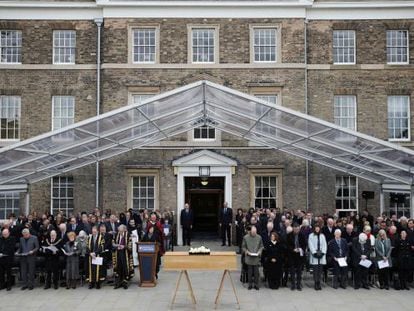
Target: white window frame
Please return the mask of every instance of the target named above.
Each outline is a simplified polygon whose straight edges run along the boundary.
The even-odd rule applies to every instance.
[[[217,137],[217,129],[211,126],[206,125],[206,126],[203,125],[193,129],[192,132],[192,140],[196,142],[201,142],[199,141],[206,142],[211,142],[216,141]],[[208,134],[211,128],[212,129],[214,130],[214,138],[209,138],[211,137],[205,138],[197,138],[195,137],[195,133],[196,129],[200,129],[204,128],[205,127],[207,128],[207,132]],[[210,136],[209,134],[207,135]]]
[[[391,29],[386,31],[386,50],[387,64],[394,65],[405,65],[409,64],[409,32],[410,31],[406,30]],[[406,53],[407,60],[405,62],[401,62],[395,61],[397,62],[389,61],[389,55],[390,57],[389,50],[389,49],[404,48],[402,47],[389,45],[388,36],[388,34],[391,32],[405,32],[407,40]]]
[[[2,138],[1,135],[1,131],[0,134],[0,141],[11,142],[19,141],[20,140],[21,132],[21,97],[19,96],[13,96],[1,95],[0,98],[0,121],[1,119],[2,113],[3,107],[2,109],[5,99],[7,98],[8,103],[7,104],[9,108],[10,106],[10,100],[14,101],[13,102],[13,106],[17,104],[17,108],[16,106],[13,108],[15,112],[17,109],[18,119],[17,117],[18,126],[13,128],[14,134],[17,130],[18,133],[17,138]],[[7,134],[8,136],[8,130],[6,130]],[[12,120],[16,120],[14,119],[9,119]]]
[[[262,169],[254,167],[249,169],[250,179],[250,206],[255,206],[256,196],[256,177],[276,177],[276,198],[275,196],[276,204],[276,208],[282,209],[283,205],[283,173],[282,169],[272,168],[266,169]]]
[[[339,126],[352,130],[357,131],[357,100],[355,95],[335,95],[334,98],[334,123]],[[354,105],[353,110],[354,108],[354,113],[352,116],[348,115],[345,116],[341,114],[344,110],[345,109],[349,114],[350,109],[351,109],[349,105],[350,104],[349,100],[352,100],[352,104]],[[353,119],[353,126],[352,128],[343,126],[341,121],[346,119],[348,124],[349,120],[349,119]],[[342,104],[346,105],[344,106],[346,107],[338,107]],[[336,113],[339,112],[339,115]]]
[[[128,201],[127,206],[128,204],[128,209],[133,207],[133,202],[134,198],[133,191],[134,187],[133,182],[134,178],[139,177],[153,177],[154,179],[154,209],[152,210],[158,210],[159,208],[159,193],[160,174],[158,169],[129,169],[127,173],[128,175],[128,186],[127,193]]]
[[[129,31],[130,41],[129,46],[130,44],[130,52],[129,54],[130,62],[134,64],[155,64],[159,63],[159,35],[160,37],[159,25],[153,26],[155,25],[149,25],[147,26],[131,26]],[[140,31],[141,30],[153,30],[154,32],[154,60],[152,61],[136,61],[135,59],[135,55],[134,50],[136,46],[140,46],[134,44],[135,34],[136,31]]]
[[[195,64],[218,64],[219,62],[219,25],[212,25],[208,24],[198,25],[194,25],[190,24],[192,25],[187,25],[187,29],[188,37],[187,35],[188,43],[188,63]],[[214,60],[205,62],[203,61],[193,61],[193,30],[198,30],[200,29],[209,29],[213,30],[214,36],[214,38],[213,43],[214,41],[213,56]]]
[[[56,176],[51,178],[51,182],[50,189],[51,192],[50,211],[52,215],[55,215],[54,212],[53,204],[54,200],[59,200],[59,209],[55,211],[58,212],[64,212],[64,215],[69,216],[75,209],[75,195],[74,193],[75,189],[74,184],[75,186],[74,178],[71,176]],[[71,182],[67,188],[72,188],[73,197],[66,196],[62,197],[60,195],[60,190],[62,186],[63,182],[62,181],[63,178],[72,179]],[[59,178],[58,185],[59,196],[54,198],[53,194],[54,184],[54,180],[55,178]],[[69,200],[73,200],[73,209],[69,210],[67,207]],[[66,201],[66,208],[62,209],[60,203],[61,199]],[[68,190],[66,190],[67,194]]]
[[[76,63],[76,41],[77,37],[76,30],[66,29],[68,30],[54,30],[53,32],[53,36],[52,40],[53,44],[53,64],[56,65],[71,65]],[[61,33],[62,32],[67,32],[73,34],[74,32],[74,38],[75,42],[74,46],[65,46],[67,45],[60,46],[56,46],[55,43],[55,36],[57,33]],[[56,61],[55,58],[57,56],[56,51],[58,49],[67,49],[65,48],[72,49],[73,49],[73,61],[68,62],[64,62]]]
[[[18,42],[15,42],[16,46],[12,45],[7,45],[3,46],[1,41],[3,41],[0,39],[0,64],[21,64],[22,62],[22,31],[18,30],[1,29],[0,32],[0,38],[5,33],[10,32],[8,33],[14,32],[15,34],[14,38]],[[17,49],[18,54],[10,54],[13,55],[17,55],[17,57],[18,61],[14,62],[8,62],[7,59],[3,60],[3,49],[11,49],[9,48],[16,49]]]
[[[410,96],[408,95],[391,95],[387,97],[387,132],[388,140],[394,142],[404,142],[411,141],[411,113],[410,104],[411,106],[410,100]],[[407,122],[408,130],[407,128],[408,133],[408,137],[406,138],[395,138],[395,134],[394,137],[389,137],[390,107],[390,99],[394,98],[398,98],[396,97],[402,97],[407,99]],[[404,118],[399,118],[402,119]]]
[[[357,211],[359,210],[359,198],[358,193],[359,181],[358,177],[346,175],[348,176],[337,175],[335,179],[335,205],[336,211],[346,212]],[[338,186],[337,188],[337,179],[340,178],[343,180],[345,178],[349,179],[348,180],[348,196],[345,197],[343,194],[344,184],[342,181],[341,185],[341,195],[339,198],[337,195],[339,188]],[[337,199],[342,201],[341,207],[342,205],[343,207],[344,201],[348,201],[349,207],[348,209],[344,208],[338,209],[336,207],[336,203]],[[355,197],[351,196],[350,185],[350,181],[351,179],[355,179]],[[355,200],[355,209],[351,209],[351,202],[354,198]]]
[[[75,97],[73,96],[62,96],[58,95],[60,96],[52,96],[52,131],[57,130],[62,128],[64,127],[59,127],[55,128],[56,123],[57,119],[61,120],[62,119],[66,119],[68,120],[73,119],[65,126],[68,126],[74,123],[75,123],[75,108],[76,110]],[[64,104],[61,102],[66,99],[71,99],[73,102],[73,117],[71,118],[70,116],[66,115],[67,116],[62,116],[62,111],[60,116],[56,116],[55,113],[56,104],[58,104],[56,101],[59,100],[59,106],[60,105]],[[60,106],[60,109],[62,109],[62,106]]]
[[[339,30],[334,30],[332,36],[332,40],[333,48],[332,53],[333,61],[334,65],[355,65],[356,63],[356,59],[357,41],[356,35],[357,35],[355,30],[344,30],[346,29],[341,30],[337,29]],[[335,34],[336,32],[340,32],[353,33],[354,35],[353,40],[354,38],[353,55],[353,62],[341,62],[335,61],[335,50],[336,48],[343,49],[349,49],[353,47],[351,46],[335,46]]]
[[[281,29],[280,25],[274,24],[262,24],[264,25],[252,24],[254,25],[250,25],[250,63],[261,64],[269,64],[281,62]],[[275,60],[267,61],[261,61],[256,60],[255,45],[255,31],[260,29],[267,30],[274,30],[275,32]]]
[[[4,201],[4,218],[0,218],[0,222],[2,220],[7,220],[10,213],[14,213],[17,216],[20,212],[20,193],[18,192],[1,191],[0,194],[0,201]],[[8,206],[9,201],[11,201],[11,207]]]

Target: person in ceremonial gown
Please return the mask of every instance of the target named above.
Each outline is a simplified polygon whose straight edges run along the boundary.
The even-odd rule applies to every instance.
[[[118,231],[113,242],[113,265],[117,280],[114,288],[117,289],[121,287],[127,290],[128,286],[128,281],[133,277],[134,273],[134,268],[132,254],[132,239],[125,225],[121,225],[118,227]]]
[[[54,229],[50,233],[50,237],[48,237],[44,240],[42,244],[41,251],[45,257],[45,266],[47,275],[46,277],[46,281],[44,289],[48,289],[51,288],[52,278],[53,274],[53,285],[54,289],[58,289],[59,271],[59,260],[61,252],[61,248],[63,247],[62,238],[58,238],[58,234]]]
[[[106,279],[107,275],[107,269],[109,269],[112,263],[112,242],[116,235],[116,232],[112,234],[107,232],[107,228],[105,224],[101,224],[99,227],[99,231],[102,236],[104,240],[104,250],[102,254],[100,255],[103,257],[102,276],[103,279]]]
[[[88,272],[89,290],[95,287],[100,290],[101,283],[104,279],[102,269],[104,269],[103,265],[93,264],[94,259],[98,257],[102,257],[102,253],[104,252],[105,248],[105,240],[103,236],[98,231],[98,227],[92,227],[92,233],[89,237],[88,242],[87,253],[89,258],[88,265]]]
[[[64,252],[66,256],[66,289],[76,289],[76,283],[79,276],[79,256],[82,250],[80,246],[80,242],[76,240],[76,235],[75,231],[68,232],[68,242],[65,243],[64,248]]]

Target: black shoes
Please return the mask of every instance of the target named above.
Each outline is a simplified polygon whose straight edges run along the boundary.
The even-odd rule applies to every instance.
[[[33,290],[34,287],[33,286],[29,286],[28,288],[29,290]]]
[[[88,287],[89,289],[93,289],[94,288],[94,284],[92,283],[90,283]]]
[[[127,283],[123,284],[123,287],[125,290],[128,289],[128,285],[126,284]]]
[[[255,291],[256,290],[259,290],[259,287],[258,286],[254,286]]]
[[[251,285],[250,285],[248,286],[248,290],[250,290],[254,287]]]
[[[21,290],[25,290],[29,287],[28,286],[25,286],[21,287]]]

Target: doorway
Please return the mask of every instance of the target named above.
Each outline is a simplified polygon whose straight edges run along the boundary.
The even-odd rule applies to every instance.
[[[207,179],[203,179],[199,177],[185,177],[185,194],[186,200],[190,205],[194,214],[194,223],[193,228],[194,238],[209,238],[213,239],[218,237],[219,230],[218,221],[219,210],[223,203],[224,197],[224,185],[225,177],[210,177]]]

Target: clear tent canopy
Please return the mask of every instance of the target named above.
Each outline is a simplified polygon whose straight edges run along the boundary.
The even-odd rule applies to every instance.
[[[149,146],[160,141],[204,125],[210,126],[260,145],[284,152],[354,176],[360,177],[379,184],[388,183],[413,186],[414,182],[414,151],[361,133],[345,129],[308,115],[280,106],[271,105],[260,99],[208,81],[199,81],[150,98],[139,104],[126,106],[74,124],[70,126],[25,140],[0,150],[0,185],[31,184],[133,150]]]

